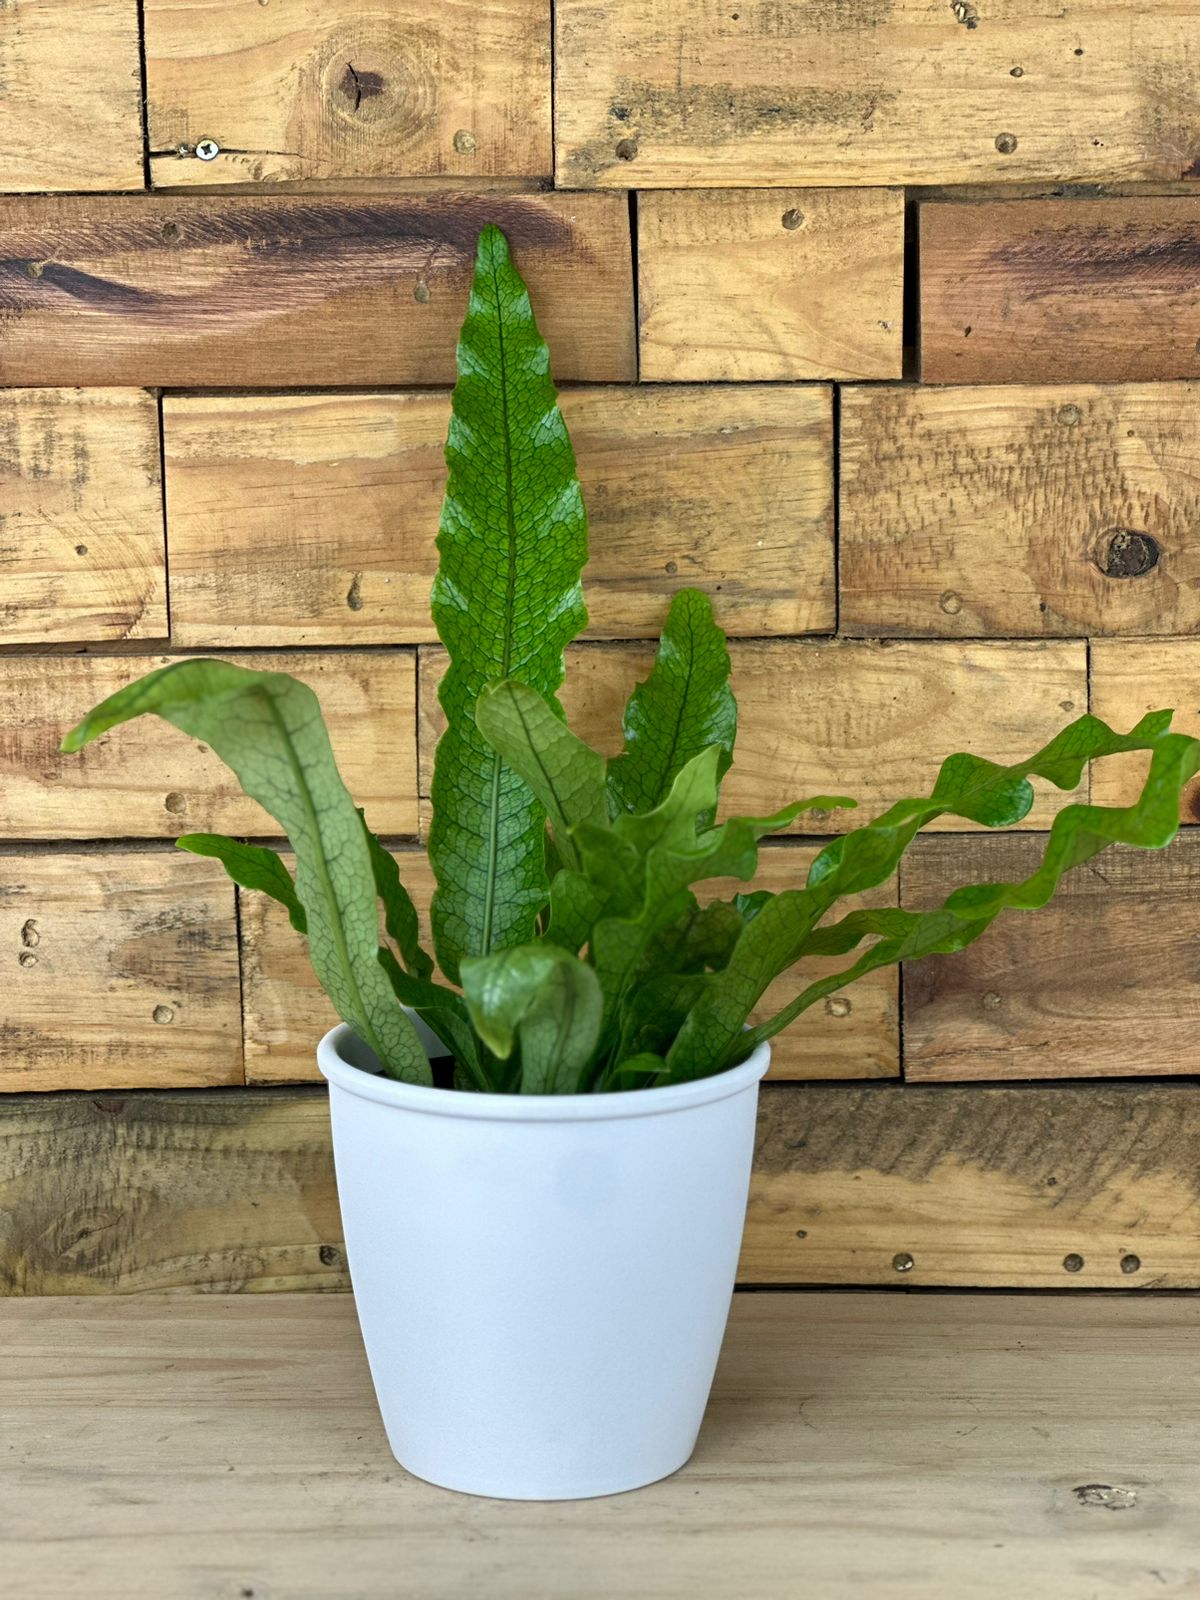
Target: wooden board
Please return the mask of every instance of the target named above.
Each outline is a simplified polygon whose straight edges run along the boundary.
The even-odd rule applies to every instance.
[[[65,732],[94,705],[125,684],[174,658],[162,656],[0,656],[0,724],[7,730],[0,754],[0,838],[57,839],[172,837],[191,831],[217,831],[240,835],[278,835],[279,827],[257,804],[244,797],[232,773],[205,747],[155,718],[138,719],[112,732],[76,756],[61,755],[58,747]],[[345,782],[377,831],[401,834],[415,832],[415,669],[411,652],[382,652],[229,656],[247,666],[288,671],[310,684],[319,695]]]
[[[477,233],[489,220],[504,227],[527,279],[558,378],[623,381],[635,375],[628,213],[620,196],[440,193],[345,198],[176,196],[14,199],[0,206],[0,294],[5,310],[0,383],[351,387],[374,384],[439,384],[453,381],[456,337],[465,309]]]
[[[1082,642],[977,642],[735,641],[730,649],[740,716],[736,760],[722,791],[725,812],[764,816],[789,802],[816,794],[845,794],[860,801],[860,811],[802,812],[793,831],[814,834],[836,833],[876,815],[898,798],[930,792],[942,758],[963,749],[1003,762],[1030,756],[1071,718],[1087,709],[1086,648]],[[581,646],[570,650],[563,703],[578,734],[610,756],[620,750],[622,709],[636,681],[645,676],[653,660],[650,646]],[[435,692],[446,658],[438,647],[420,651],[420,794],[428,797],[437,737],[443,724]],[[1043,787],[1024,827],[1044,827],[1075,796]],[[955,828],[968,826],[949,820],[932,826]]]
[[[1194,952],[1200,884],[1200,837],[1190,833],[1163,853],[1114,847],[1066,876],[1050,906],[1032,915],[1004,914],[976,943],[957,955],[933,957],[907,967],[904,976],[904,1061],[907,1080],[1021,1079],[1194,1074],[1200,1022],[1200,978]],[[903,867],[903,902],[914,910],[932,909],[960,884],[1018,880],[1037,870],[1046,837],[1002,835],[966,839],[926,838],[909,851]]]
[[[318,1081],[314,1043],[338,1019],[318,986],[308,960],[305,942],[296,935],[283,909],[263,895],[241,892],[239,917],[243,956],[242,975],[247,1079],[253,1083]],[[773,1042],[772,1079],[850,1079],[895,1076],[899,1070],[898,984],[895,969],[873,973],[846,996],[833,997],[808,1012]],[[762,849],[756,886],[777,890],[802,884],[815,851],[809,847],[766,844]],[[845,961],[825,959],[807,964],[801,974],[782,977],[768,990],[753,1020],[771,1016],[795,996],[802,984],[845,965]],[[424,851],[398,852],[403,880],[415,900],[424,932],[434,883]],[[729,881],[702,886],[701,900],[731,895],[747,886]],[[895,904],[895,885],[889,885],[854,904]]]
[[[651,0],[561,0],[556,6],[556,132],[558,181],[572,187],[773,184],[918,184],[1194,177],[1198,140],[1194,87],[1200,62],[1193,0],[1169,11],[1150,12],[1136,0],[1118,0],[1079,12],[1039,11],[1018,0],[931,6],[920,0],[817,1],[786,7],[690,0],[668,7]]]
[[[140,190],[144,184],[139,51],[139,12],[136,0],[6,0],[0,15],[0,192],[60,190]]]
[[[1060,385],[973,388],[851,387],[842,393],[840,443],[840,628],[851,635],[1058,636],[1200,632],[1200,384]]]
[[[299,4],[249,6],[233,0],[201,6],[194,0],[150,0],[145,9],[146,65],[151,173],[156,186],[402,175],[450,178],[551,173],[550,12],[536,0],[490,0],[486,6],[404,4],[365,9],[349,0],[300,0]],[[221,149],[212,160],[197,159],[194,149],[208,137]]]
[[[168,627],[158,412],[154,397],[139,390],[35,390],[0,390],[0,643],[96,642],[167,637]]]
[[[276,645],[423,642],[434,638],[428,599],[437,560],[434,541],[445,480],[443,449],[450,410],[447,395],[417,394],[165,397],[164,424],[174,640],[185,646]],[[591,556],[586,585],[593,637],[657,634],[676,589],[697,584],[712,595],[721,624],[733,635],[828,631],[834,626],[831,399],[828,388],[753,386],[723,389],[595,388],[568,390],[561,397],[589,507]]]
[[[0,853],[0,943],[8,970],[0,1011],[0,1091],[189,1086],[243,1082],[238,944],[233,887],[220,867],[167,853],[18,853]]]
[[[1195,1158],[1200,1109],[1193,1089],[1180,1085],[945,1086],[946,1085],[771,1086],[763,1092],[756,1165],[739,1277],[745,1282],[972,1287],[1200,1287],[1200,1201]]]
[[[1172,727],[1193,737],[1200,737],[1200,640],[1096,642],[1091,651],[1091,710],[1120,731],[1128,731],[1148,711],[1173,707],[1176,713]],[[1140,793],[1148,768],[1148,757],[1141,754],[1120,755],[1095,765],[1092,780],[1093,799],[1102,804],[1123,805],[1132,803]],[[1200,820],[1200,776],[1187,784],[1181,805],[1181,821],[1192,825]]]
[[[920,212],[920,339],[922,379],[928,383],[1076,382],[1180,379],[1200,376],[1200,276],[1200,198],[1132,198],[923,206]]]
[[[1199,1208],[1195,1154],[1200,1127],[1198,1096],[1186,1085],[1006,1086],[771,1084],[762,1093],[758,1147],[740,1278],[745,1283],[915,1286],[1200,1287]],[[309,1087],[9,1097],[0,1120],[0,1286],[14,1293],[126,1293],[173,1288],[208,1290],[346,1287],[324,1094]]]
[[[9,1442],[0,1477],[8,1509],[0,1553],[16,1593],[37,1600],[86,1591],[95,1600],[204,1600],[243,1593],[313,1600],[343,1592],[351,1570],[355,1600],[444,1599],[485,1590],[490,1600],[610,1600],[634,1583],[644,1600],[787,1600],[810,1591],[828,1600],[1013,1600],[1085,1600],[1109,1594],[1186,1600],[1195,1572],[1196,1459],[1195,1302],[1186,1298],[772,1294],[737,1296],[697,1453],[679,1475],[613,1501],[508,1503],[450,1494],[404,1475],[387,1450],[350,1296],[218,1296],[12,1303],[3,1310],[7,1358],[0,1381],[0,1423]]]
[[[716,192],[676,191],[643,194],[638,201],[638,239],[640,372],[643,379],[671,381],[899,378],[902,370],[903,196],[900,191],[839,189],[831,191],[761,189]]]

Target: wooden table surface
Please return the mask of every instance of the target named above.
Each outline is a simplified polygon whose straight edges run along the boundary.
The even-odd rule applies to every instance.
[[[470,1499],[413,1481],[391,1461],[377,1416],[349,1297],[336,1295],[181,1296],[0,1301],[0,1592],[19,1600],[508,1600],[810,1600],[993,1597],[1009,1600],[1157,1600],[1200,1595],[1200,1299],[1159,1295],[975,1295],[804,1292],[742,1294],[737,1301],[713,1401],[694,1461],[674,1479],[632,1494],[576,1504],[520,1504]]]

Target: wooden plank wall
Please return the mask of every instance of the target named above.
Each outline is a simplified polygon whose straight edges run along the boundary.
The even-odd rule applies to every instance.
[[[729,636],[743,720],[729,804],[761,812],[803,793],[850,791],[871,811],[924,788],[952,748],[1016,759],[1086,708],[1122,725],[1163,704],[1200,729],[1200,0],[1153,13],[1136,0],[1054,16],[1024,0],[817,0],[801,5],[495,0],[482,10],[398,0],[385,5],[10,0],[0,11],[0,943],[10,966],[0,1005],[0,1293],[346,1285],[314,1041],[331,1016],[284,916],[170,844],[184,830],[275,834],[208,751],[157,723],[133,724],[74,759],[57,754],[64,728],[126,678],[178,653],[230,653],[297,672],[319,689],[349,784],[398,855],[422,909],[432,886],[422,850],[443,658],[427,614],[454,348],[478,227],[495,219],[511,236],[552,350],[591,517],[590,627],[571,655],[566,703],[581,729],[608,750],[675,589],[705,587]],[[1180,841],[1159,857],[1118,850],[1073,877],[1051,911],[1000,923],[972,949],[834,995],[778,1044],[764,1105],[742,1278],[751,1283],[1200,1287],[1195,1041],[1200,1023],[1200,788],[1186,795]],[[1127,804],[1144,768],[1133,756],[1097,769],[1072,796],[1044,790],[1023,828],[999,838],[959,825],[931,831],[875,904],[933,905],[956,884],[1028,872],[1056,812],[1077,797]],[[812,810],[763,854],[767,885],[794,883],[846,817]]]

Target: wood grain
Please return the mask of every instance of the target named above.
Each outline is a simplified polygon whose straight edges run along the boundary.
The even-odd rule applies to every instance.
[[[7,0],[0,13],[0,192],[64,190],[140,190],[144,184],[139,49],[139,14],[136,0]]]
[[[338,1019],[315,981],[305,947],[280,906],[263,895],[241,892],[239,920],[242,939],[242,981],[247,1079],[253,1083],[319,1081],[314,1044]],[[806,1013],[788,1031],[773,1040],[772,1079],[850,1079],[895,1076],[899,1070],[898,981],[894,968],[871,974],[848,995],[835,997]],[[815,851],[809,847],[767,844],[762,848],[756,886],[775,890],[802,884]],[[845,965],[845,961],[825,959],[806,964],[802,974],[785,976],[771,986],[752,1020],[766,1019],[794,997],[803,983]],[[434,881],[424,851],[397,852],[402,878],[415,900],[425,932]],[[747,886],[730,881],[701,886],[701,900],[728,896]],[[889,885],[854,904],[895,904],[895,885]]]
[[[1194,1152],[1200,1114],[1195,1093],[1186,1085],[1042,1085],[997,1087],[906,1084],[769,1086],[763,1093],[756,1164],[740,1271],[743,1282],[973,1287],[1200,1287],[1200,1265],[1195,1246],[1200,1207]]]
[[[343,1592],[352,1569],[355,1600],[391,1600],[406,1590],[440,1600],[485,1589],[490,1600],[611,1600],[635,1578],[643,1600],[785,1600],[810,1591],[828,1600],[1013,1600],[1081,1600],[1104,1593],[1183,1600],[1194,1584],[1194,1509],[1200,1486],[1195,1458],[1194,1303],[1185,1297],[901,1296],[761,1293],[736,1297],[708,1414],[693,1459],[678,1475],[619,1500],[560,1504],[499,1502],[451,1495],[401,1474],[386,1448],[350,1296],[148,1296],[137,1300],[27,1301],[6,1307],[0,1422],[10,1442],[0,1473],[8,1516],[0,1552],[15,1591],[34,1600],[85,1591],[95,1600],[206,1600],[243,1591],[315,1600]]]
[[[5,312],[0,381],[10,383],[248,387],[450,383],[479,229],[489,220],[505,228],[529,285],[558,379],[626,380],[635,374],[628,210],[620,196],[441,193],[328,198],[249,196],[40,197],[7,201],[0,216],[0,302]]]
[[[0,1089],[4,1091],[138,1087],[180,1087],[243,1082],[235,893],[223,871],[210,862],[193,864],[172,853],[0,853],[0,946],[9,972],[0,1011]]]
[[[0,837],[31,840],[172,837],[191,831],[217,831],[240,835],[277,835],[279,825],[243,794],[231,772],[207,748],[154,718],[138,719],[103,737],[78,755],[63,756],[58,749],[64,733],[94,705],[125,684],[176,657],[86,656],[0,656],[0,725],[6,730],[0,746]],[[401,834],[415,832],[415,673],[412,653],[399,652],[259,654],[228,658],[259,669],[289,671],[311,685],[318,694],[346,784],[377,831]]]
[[[964,388],[850,387],[842,394],[840,442],[840,628],[848,634],[918,636],[1016,636],[1143,635],[1200,632],[1200,385],[1185,384],[1063,385]]]
[[[794,831],[812,834],[836,833],[873,817],[899,798],[930,792],[942,758],[963,749],[1003,762],[1030,756],[1071,717],[1087,708],[1086,647],[1082,642],[867,642],[840,641],[734,641],[730,649],[740,714],[736,760],[723,789],[723,810],[751,816],[769,814],[787,802],[816,794],[845,794],[860,801],[860,811],[803,812]],[[646,675],[653,657],[650,646],[584,646],[568,651],[567,683],[561,699],[578,734],[610,756],[620,750],[622,709],[635,682]],[[420,651],[420,794],[428,797],[436,741],[444,723],[435,693],[446,659],[440,648]],[[1045,827],[1060,808],[1079,796],[1043,788],[1024,827]],[[931,826],[954,829],[968,826],[949,819]]]
[[[348,0],[305,0],[285,6],[247,6],[234,0],[202,5],[196,0],[150,0],[145,9],[146,63],[151,174],[157,186],[403,175],[444,178],[549,174],[552,169],[549,12],[535,0],[489,0],[485,6],[403,4],[364,9]],[[195,146],[203,138],[213,138],[221,150],[213,160],[196,159]]]
[[[1196,331],[1200,321],[1200,201],[1186,198],[1130,198],[924,206],[920,212],[921,376],[926,383],[1078,382],[1182,379],[1200,376]]]
[[[574,187],[775,184],[999,184],[1035,180],[1176,179],[1195,176],[1197,131],[1192,94],[1199,62],[1194,4],[1152,13],[1136,0],[1119,0],[1082,12],[1037,11],[1017,1],[930,7],[921,0],[813,0],[802,6],[713,6],[694,0],[667,7],[650,0],[561,0],[556,7],[556,128],[558,181]]]
[[[903,196],[899,191],[841,189],[829,191],[791,190],[668,191],[641,195],[638,202],[640,369],[643,379],[673,381],[899,378],[902,362]]]
[[[1200,1017],[1200,976],[1195,959],[1196,907],[1200,885],[1200,838],[1192,833],[1162,853],[1115,847],[1066,875],[1051,905],[1031,916],[1014,913],[1003,915],[976,943],[957,955],[932,957],[904,969],[904,1060],[907,1080],[1026,1079],[1193,1074]],[[904,859],[903,904],[917,910],[932,909],[960,884],[1019,880],[1037,870],[1046,838],[1002,836],[921,839]]]
[[[450,404],[444,393],[167,397],[163,404],[174,640],[184,646],[416,643],[434,639],[428,598],[436,564],[434,540],[445,481],[444,447]],[[693,583],[711,593],[721,625],[730,633],[785,634],[831,630],[834,624],[831,398],[828,388],[757,386],[717,389],[602,387],[564,391],[561,404],[574,442],[589,515],[591,556],[586,585],[593,637],[657,634],[675,590]]]
[[[140,390],[0,390],[0,644],[94,642],[167,637],[168,628],[158,413],[154,398]]]
[[[1200,1212],[1195,1158],[1200,1110],[1189,1086],[1168,1084],[1019,1086],[768,1084],[762,1094],[758,1147],[740,1275],[741,1282],[884,1286],[1200,1287],[1195,1239]],[[10,1293],[127,1293],[171,1288],[209,1290],[345,1287],[325,1098],[318,1087],[9,1097],[0,1124],[0,1285]],[[1063,1266],[1071,1254],[1083,1257],[1077,1271]]]
[[[1200,737],[1200,640],[1181,639],[1157,641],[1096,641],[1091,654],[1091,710],[1120,731],[1127,731],[1148,711],[1172,707],[1176,713],[1172,727],[1193,737]],[[1092,780],[1093,799],[1102,804],[1128,805],[1138,797],[1147,772],[1150,758],[1141,754],[1120,755],[1095,764]],[[1192,825],[1200,820],[1200,776],[1186,786],[1181,803],[1181,821]]]

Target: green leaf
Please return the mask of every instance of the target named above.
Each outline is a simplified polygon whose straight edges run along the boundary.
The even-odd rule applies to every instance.
[[[538,1094],[575,1093],[585,1087],[585,1077],[599,1037],[603,1005],[599,984],[592,969],[562,948],[546,944],[532,944],[465,960],[462,965],[464,996],[478,1036],[504,1061],[510,1057],[519,1039],[521,1056],[520,1092]]]
[[[430,1082],[429,1066],[415,1031],[396,1003],[378,961],[378,906],[369,850],[360,818],[337,770],[317,698],[309,687],[286,674],[256,671],[214,660],[194,659],[171,664],[127,686],[96,707],[63,741],[64,752],[76,752],[111,728],[144,713],[154,713],[211,747],[235,772],[248,796],[262,804],[286,831],[297,857],[296,893],[305,912],[313,968],[335,1008],[391,1075],[412,1082]]]
[[[292,877],[278,854],[270,848],[248,844],[218,834],[195,833],[180,836],[176,841],[177,848],[220,861],[231,879],[240,887],[265,893],[286,908],[293,928],[301,934],[307,934],[307,921],[304,909],[297,897]]]
[[[551,699],[563,681],[563,649],[587,623],[580,578],[587,555],[586,523],[573,453],[551,381],[547,348],[539,336],[527,292],[499,230],[490,226],[481,233],[469,308],[461,334],[447,454],[449,477],[438,542],[440,564],[431,599],[434,622],[451,659],[438,693],[449,724],[438,745],[432,787],[433,814],[428,850],[437,882],[432,911],[435,950],[441,970],[454,982],[464,958],[532,939],[548,890],[545,861],[545,810],[528,785],[488,744],[473,719],[476,703],[488,683],[514,677]]]
[[[433,970],[433,961],[420,945],[418,917],[415,907],[401,880],[397,860],[383,846],[367,824],[364,811],[360,808],[358,813],[366,836],[377,893],[383,904],[386,930],[398,949],[405,968],[420,980],[429,978]]]
[[[709,601],[699,590],[685,589],[675,594],[650,676],[635,688],[624,713],[624,753],[608,765],[608,787],[612,814],[648,812],[662,804],[681,770],[706,747],[716,746],[720,752],[715,774],[717,785],[731,763],[736,734],[737,710],[729,679],[730,664],[724,633],[714,622]]]
[[[1033,909],[1048,902],[1062,874],[1115,842],[1150,848],[1165,847],[1177,832],[1182,788],[1200,767],[1200,741],[1169,732],[1170,712],[1149,714],[1126,736],[1089,715],[1078,719],[1028,761],[1006,768],[969,756],[954,756],[944,763],[930,798],[900,801],[878,820],[831,843],[813,862],[806,889],[785,891],[762,905],[742,933],[726,967],[714,976],[667,1054],[672,1082],[716,1071],[747,1046],[776,1033],[817,1000],[881,965],[960,949],[977,937],[1002,909]],[[954,892],[940,910],[924,913],[897,911],[856,912],[831,928],[816,930],[816,924],[836,900],[889,878],[919,825],[949,813],[994,826],[1008,825],[1026,815],[1033,796],[1027,778],[1038,775],[1065,790],[1077,786],[1087,760],[1134,750],[1151,751],[1150,770],[1138,801],[1130,807],[1067,806],[1053,820],[1042,866],[1023,882],[967,886]],[[811,985],[771,1020],[744,1036],[742,1025],[771,980],[806,956],[837,954],[876,933],[881,939],[849,969]]]
[[[383,945],[378,952],[378,959],[399,1002],[415,1011],[441,1040],[476,1089],[486,1091],[494,1089],[482,1061],[465,1002],[461,994],[426,977],[418,977],[403,969],[392,950]]]
[[[549,815],[560,857],[567,868],[579,866],[579,854],[569,832],[577,823],[605,824],[608,817],[605,789],[605,759],[573,734],[551,703],[531,687],[511,679],[485,689],[475,708],[476,723],[491,746],[528,784]]]

